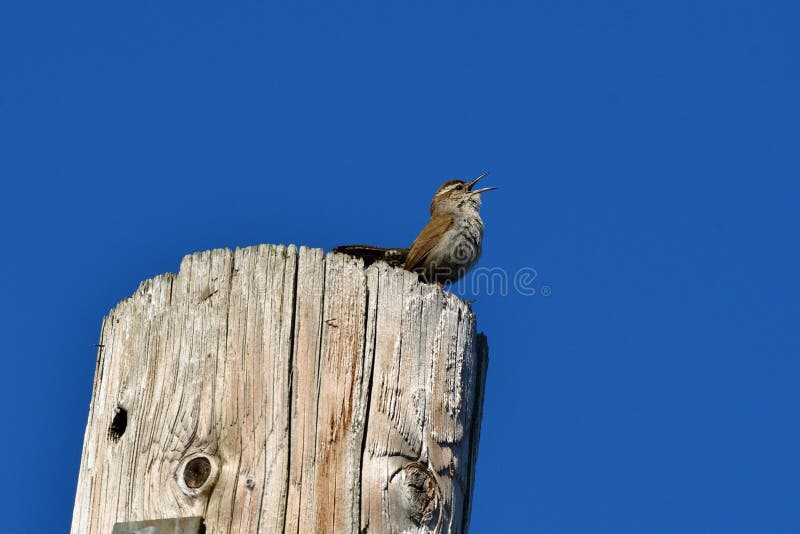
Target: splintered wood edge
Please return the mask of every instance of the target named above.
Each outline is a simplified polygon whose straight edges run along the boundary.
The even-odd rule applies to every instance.
[[[188,261],[200,255],[209,254],[209,255],[230,253],[233,257],[238,252],[265,246],[272,247],[283,247],[287,253],[292,252],[295,256],[299,255],[300,248],[312,253],[320,251],[324,262],[328,262],[331,256],[343,256],[364,266],[363,259],[332,251],[325,253],[324,249],[303,246],[276,244],[262,244],[245,247],[237,247],[233,249],[224,247],[191,253],[184,256],[179,266],[179,270]],[[172,283],[177,276],[178,272],[166,272],[142,281],[134,292],[120,301],[109,310],[109,314],[124,305],[137,296],[147,294],[150,288],[164,281]],[[455,300],[467,314],[475,317],[475,314],[468,303],[453,293],[444,289],[441,285],[434,283],[428,283],[420,280],[418,283],[422,285],[436,286],[441,290],[446,298]],[[400,267],[393,266],[384,261],[380,260],[364,268],[365,273],[370,270],[384,269],[400,271],[405,271]],[[486,344],[484,333],[476,331],[477,335],[482,336]]]

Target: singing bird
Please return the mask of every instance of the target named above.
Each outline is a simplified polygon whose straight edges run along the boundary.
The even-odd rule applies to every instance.
[[[459,280],[480,258],[484,226],[480,216],[481,194],[497,188],[493,187],[474,189],[475,185],[489,173],[483,173],[472,181],[450,180],[440,186],[430,204],[430,219],[409,248],[388,248],[365,245],[347,245],[336,247],[333,251],[362,258],[366,265],[381,260],[417,273],[426,281],[443,284]]]

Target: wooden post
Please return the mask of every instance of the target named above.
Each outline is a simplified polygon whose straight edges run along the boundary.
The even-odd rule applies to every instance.
[[[378,263],[365,270],[360,260],[315,249],[265,245],[243,249],[206,251],[185,257],[177,275],[168,274],[143,282],[134,295],[118,304],[103,321],[93,392],[84,444],[72,524],[72,534],[110,533],[116,523],[201,516],[208,533],[300,533],[467,532],[474,480],[488,351],[484,336],[475,334],[475,317],[467,305],[438,286],[420,283],[414,274]],[[135,525],[119,526],[117,532],[140,532]]]

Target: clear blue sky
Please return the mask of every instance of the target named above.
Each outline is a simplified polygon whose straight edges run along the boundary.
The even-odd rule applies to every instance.
[[[646,2],[405,3],[389,8],[364,2],[347,7],[183,2],[6,3],[0,14],[0,219],[3,231],[2,292],[2,472],[7,532],[64,532],[69,522],[90,395],[101,317],[144,279],[177,269],[182,255],[204,249],[287,242],[330,248],[344,242],[407,245],[427,219],[427,202],[441,181],[491,171],[486,183],[501,188],[485,196],[486,236],[482,266],[536,270],[535,288],[550,287],[551,295],[478,294],[475,309],[492,348],[471,532],[600,533],[800,533],[800,424],[799,262],[800,196],[800,10],[796,2],[688,1]]]

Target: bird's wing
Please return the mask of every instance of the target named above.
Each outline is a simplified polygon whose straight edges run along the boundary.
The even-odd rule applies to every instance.
[[[406,258],[404,267],[408,270],[414,270],[421,267],[425,259],[434,247],[441,239],[444,233],[448,231],[452,226],[454,219],[453,215],[442,216],[438,216],[431,219],[427,225],[422,230],[412,245]]]

